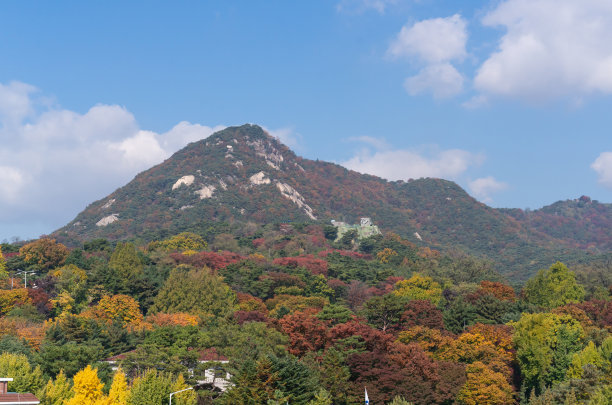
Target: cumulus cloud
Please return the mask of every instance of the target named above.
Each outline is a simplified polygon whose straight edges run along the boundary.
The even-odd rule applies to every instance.
[[[404,57],[411,58],[416,57],[428,63],[437,63],[446,62],[452,60],[462,60],[466,55],[467,30],[465,21],[460,15],[456,14],[446,18],[437,18],[420,21],[410,26],[404,26],[390,46],[387,52],[393,57]]]
[[[462,75],[449,63],[443,63],[429,66],[421,70],[417,75],[407,78],[404,83],[404,87],[410,95],[417,95],[426,92],[431,91],[434,98],[450,98],[462,92],[464,79]]]
[[[612,2],[597,0],[508,0],[501,3],[481,20],[485,26],[505,28],[505,33],[500,40],[498,48],[479,68],[474,80],[475,88],[482,93],[524,99],[530,101],[539,101],[562,97],[578,98],[595,93],[612,94],[612,43],[609,39],[612,35]]]
[[[360,172],[375,175],[390,180],[407,180],[412,178],[433,177],[455,179],[462,174],[471,166],[479,165],[482,161],[482,156],[461,149],[442,150],[444,151],[421,152],[410,150],[380,150],[373,153],[365,149],[355,156],[341,164],[350,169]]]
[[[491,176],[479,178],[469,182],[468,185],[469,189],[474,196],[478,199],[484,202],[491,202],[492,200],[491,195],[497,192],[505,190],[508,187],[506,183],[497,180]]]
[[[612,152],[602,152],[598,157],[591,165],[591,167],[598,175],[598,182],[604,186],[612,189]]]
[[[463,90],[464,77],[450,62],[463,60],[467,54],[466,50],[467,34],[467,23],[460,15],[456,14],[449,17],[424,20],[411,25],[405,25],[388,48],[387,53],[393,58],[404,58],[421,64],[423,68],[415,75],[407,78],[403,84],[410,95],[416,95],[427,92],[431,92],[435,98],[448,98],[458,94]]]
[[[133,115],[124,107],[113,105],[95,105],[84,114],[39,103],[37,90],[32,86],[14,81],[7,85],[0,85],[0,224],[13,222],[46,224],[47,232],[64,224],[89,203],[106,195],[133,178],[135,174],[160,162],[188,143],[205,138],[224,127],[212,127],[182,122],[163,134],[140,129]]]

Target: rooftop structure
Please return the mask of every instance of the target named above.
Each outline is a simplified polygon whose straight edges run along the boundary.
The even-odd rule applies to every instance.
[[[16,393],[8,392],[8,383],[13,381],[13,378],[0,378],[0,405],[36,405],[40,404],[40,400],[34,395],[30,393]]]

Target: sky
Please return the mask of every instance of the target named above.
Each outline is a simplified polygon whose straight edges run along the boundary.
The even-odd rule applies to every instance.
[[[50,233],[70,221],[85,207],[130,181],[136,174],[159,163],[190,142],[202,139],[225,127],[250,123],[261,125],[305,158],[333,161],[348,168],[394,180],[436,176],[455,181],[477,199],[492,206],[536,209],[556,201],[587,196],[602,202],[612,202],[612,3],[608,0],[520,0],[491,1],[417,0],[205,1],[106,1],[102,2],[9,0],[0,2],[0,240],[27,239]]]

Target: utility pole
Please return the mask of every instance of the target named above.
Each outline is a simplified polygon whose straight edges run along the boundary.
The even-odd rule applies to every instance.
[[[27,275],[30,274],[35,274],[35,272],[34,271],[20,270],[15,274],[23,274],[24,276],[24,283],[26,289],[27,287]],[[12,283],[12,278],[11,281]]]

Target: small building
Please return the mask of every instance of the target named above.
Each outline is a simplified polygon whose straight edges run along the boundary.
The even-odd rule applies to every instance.
[[[30,393],[18,393],[8,392],[8,383],[13,381],[13,378],[0,378],[0,405],[36,405],[40,404],[40,400],[34,395]]]

